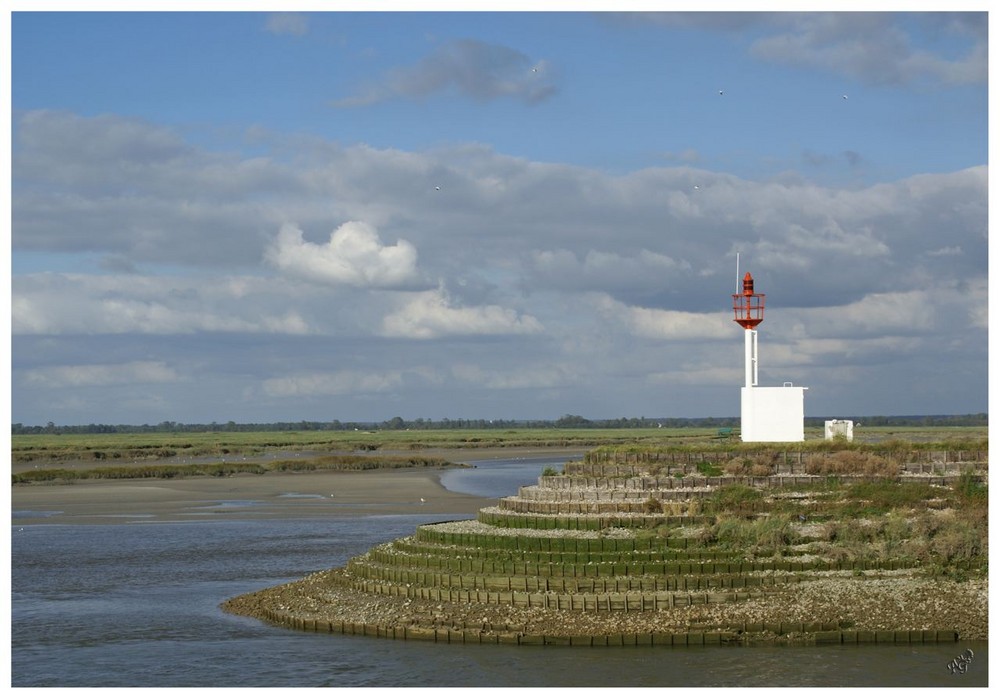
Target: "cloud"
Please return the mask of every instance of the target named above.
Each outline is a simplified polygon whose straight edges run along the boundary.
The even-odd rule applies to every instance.
[[[272,246],[265,253],[265,260],[288,275],[319,283],[371,288],[403,288],[411,285],[419,279],[416,267],[417,253],[413,245],[402,239],[392,246],[383,245],[376,230],[366,223],[351,221],[343,224],[332,232],[328,244],[318,245],[304,240],[302,231],[292,224],[287,224],[282,227]]]
[[[750,179],[693,167],[653,167],[621,174],[602,169],[512,157],[474,143],[419,152],[338,143],[320,137],[256,133],[251,157],[201,145],[205,141],[162,126],[123,118],[35,112],[18,130],[14,157],[11,305],[14,397],[20,420],[121,421],[303,418],[343,409],[342,418],[467,414],[530,415],[738,414],[727,387],[740,385],[742,332],[730,319],[736,252],[768,298],[768,318],[762,329],[762,375],[819,386],[856,375],[839,393],[885,391],[919,373],[932,412],[975,404],[987,359],[988,166],[928,174],[866,186],[828,186],[799,177]],[[158,382],[140,418],[123,411],[128,383],[101,395],[96,383],[111,372],[81,368],[149,361],[151,341],[179,380]],[[142,371],[122,372],[140,383]],[[327,396],[345,396],[340,409]],[[40,267],[72,271],[34,273]]]
[[[606,296],[599,300],[600,311],[609,320],[623,324],[631,333],[638,337],[660,340],[684,341],[730,339],[738,337],[738,329],[734,324],[730,313],[700,313],[629,306]]]
[[[271,378],[263,381],[262,386],[264,393],[269,396],[286,398],[293,397],[327,396],[358,394],[384,393],[400,387],[403,383],[402,373],[397,371],[376,372],[339,371],[337,372],[319,372]]]
[[[544,331],[541,323],[531,315],[522,315],[513,310],[496,305],[489,305],[470,307],[454,307],[443,290],[437,289],[414,294],[399,308],[383,319],[381,334],[388,337],[419,339],[431,339],[444,336],[483,335],[511,335],[536,334]]]
[[[569,289],[629,292],[659,288],[672,283],[675,287],[692,274],[692,265],[685,260],[678,260],[668,255],[644,249],[626,256],[614,251],[587,250],[582,259],[575,252],[565,249],[552,250],[540,250],[532,252],[532,269],[533,281],[535,285]]]
[[[658,12],[654,13],[608,13],[608,17],[620,21],[648,23],[670,28],[693,28],[733,34],[741,33],[750,38],[749,55],[759,60],[788,65],[797,68],[816,68],[871,84],[884,85],[925,84],[943,86],[986,83],[988,69],[987,12],[925,12],[903,13],[877,12]],[[926,44],[940,46],[955,42],[964,48],[958,55],[943,48],[938,53],[914,48],[922,34],[932,38]]]
[[[20,275],[14,279],[11,296],[12,332],[17,335],[48,334],[187,334],[199,332],[301,334],[311,332],[308,324],[295,309],[265,309],[262,304],[240,303],[240,284],[221,281],[151,278],[134,275],[91,275],[42,273],[30,275]]]
[[[289,35],[300,36],[305,35],[308,31],[308,17],[304,14],[292,12],[281,12],[271,14],[267,17],[265,28],[268,32],[279,35]]]
[[[241,157],[192,146],[168,129],[123,119],[34,112],[17,130],[14,169],[12,249],[18,251],[97,253],[119,270],[140,270],[147,264],[257,273],[262,260],[280,266],[287,278],[362,288],[427,288],[427,280],[503,276],[536,289],[605,290],[635,303],[665,302],[664,294],[683,291],[689,310],[704,310],[736,250],[758,269],[781,271],[771,288],[784,283],[856,300],[865,292],[897,289],[904,270],[925,269],[933,258],[937,274],[964,277],[985,273],[988,171],[985,166],[850,189],[798,182],[755,181],[687,167],[649,168],[624,175],[504,156],[485,147],[464,146],[420,153],[361,146],[344,147],[326,140],[273,137],[268,156]],[[947,246],[960,247],[964,254],[930,258],[924,253],[942,249],[941,230],[948,230]],[[334,230],[327,244],[310,243],[299,230]],[[333,227],[353,221],[343,233]]]
[[[178,373],[164,362],[156,361],[134,361],[118,364],[97,364],[50,366],[43,369],[34,369],[23,372],[26,384],[47,388],[57,388],[91,386],[106,386],[153,383],[170,383],[180,380]]]
[[[334,106],[345,107],[367,106],[395,98],[415,99],[451,89],[478,102],[510,97],[532,105],[545,100],[555,94],[555,87],[549,80],[552,70],[545,61],[534,62],[526,55],[509,47],[468,39],[445,43],[414,66],[397,68],[384,77],[380,82],[355,95],[336,101]]]
[[[969,284],[956,284],[952,282],[900,292],[870,293],[857,301],[840,306],[803,310],[798,316],[801,326],[811,328],[806,332],[816,338],[842,338],[855,339],[888,336],[900,337],[917,336],[927,339],[952,335],[965,335],[971,330],[981,326],[980,320],[987,301],[986,289],[981,279]]]
[[[511,390],[524,389],[545,389],[571,385],[579,379],[578,372],[570,370],[562,366],[527,366],[519,365],[510,369],[485,368],[477,364],[461,362],[452,367],[452,375],[463,383],[489,389]]]
[[[821,68],[856,79],[864,83],[884,85],[904,85],[923,82],[941,85],[957,85],[986,82],[987,76],[987,46],[985,38],[974,38],[964,54],[954,59],[915,49],[913,45],[912,28],[904,25],[899,14],[837,12],[832,13],[802,13],[789,16],[787,20],[790,26],[787,31],[758,39],[751,47],[750,54],[758,59],[802,67]],[[923,15],[924,21],[957,25],[947,15]],[[968,19],[974,25],[976,20],[985,25],[986,13],[970,13]]]

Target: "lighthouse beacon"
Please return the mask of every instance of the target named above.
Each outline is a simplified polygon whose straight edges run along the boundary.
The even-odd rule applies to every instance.
[[[734,321],[744,328],[745,356],[745,383],[741,391],[741,437],[743,442],[791,442],[804,441],[804,393],[807,388],[794,386],[787,381],[782,387],[758,387],[758,354],[757,327],[763,320],[765,304],[765,294],[754,293],[754,279],[748,271],[742,281],[742,292],[733,295]]]

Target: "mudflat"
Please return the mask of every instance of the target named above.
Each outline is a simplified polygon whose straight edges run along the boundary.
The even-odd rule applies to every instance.
[[[284,519],[351,515],[439,513],[445,515],[474,515],[482,507],[494,504],[496,500],[447,491],[439,482],[444,468],[417,468],[355,472],[335,471],[296,473],[241,474],[223,478],[197,477],[178,479],[90,480],[67,484],[34,484],[13,486],[11,490],[12,524],[88,524],[145,521],[194,521],[210,519],[280,518]]]
[[[102,524],[144,521],[194,521],[211,519],[290,518],[384,514],[435,514],[474,517],[480,508],[497,504],[495,499],[452,492],[441,486],[441,477],[449,468],[414,467],[410,468],[339,471],[277,472],[216,477],[205,476],[167,479],[82,480],[71,483],[40,483],[11,486],[12,525],[37,524]],[[419,454],[442,458],[457,464],[486,459],[579,454],[581,449],[553,449],[503,448],[499,449],[421,450]]]

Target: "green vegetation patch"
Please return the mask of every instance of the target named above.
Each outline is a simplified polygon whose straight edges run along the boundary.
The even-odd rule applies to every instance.
[[[190,477],[223,477],[239,474],[261,474],[273,472],[333,471],[441,467],[465,467],[440,459],[420,457],[358,456],[337,455],[308,459],[277,461],[265,464],[246,462],[226,462],[199,464],[138,465],[81,469],[38,469],[12,474],[12,485],[58,481],[65,482],[99,479],[166,479]]]

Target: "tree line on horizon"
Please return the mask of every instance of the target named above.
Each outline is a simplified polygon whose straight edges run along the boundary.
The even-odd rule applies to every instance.
[[[254,423],[239,423],[232,421],[224,423],[184,423],[164,421],[155,425],[100,424],[74,425],[56,425],[52,422],[42,425],[28,425],[12,423],[11,435],[44,434],[78,434],[240,432],[415,430],[565,429],[696,428],[740,427],[740,417],[663,418],[625,417],[610,419],[590,419],[577,415],[565,415],[554,420],[472,419],[448,419],[432,420],[421,418],[406,420],[398,416],[379,422],[351,421],[309,421]],[[956,415],[865,416],[852,418],[855,423],[873,427],[915,427],[988,426],[988,413]],[[805,417],[806,427],[821,427],[829,417]]]

